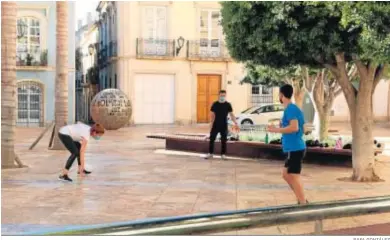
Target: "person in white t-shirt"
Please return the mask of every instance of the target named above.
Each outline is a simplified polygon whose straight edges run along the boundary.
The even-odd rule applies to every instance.
[[[79,122],[77,124],[73,124],[64,126],[60,128],[59,133],[59,138],[64,145],[69,151],[71,155],[68,159],[62,173],[59,177],[60,181],[61,180],[72,182],[68,175],[69,170],[73,164],[74,160],[77,158],[79,167],[78,174],[89,174],[92,172],[85,170],[85,150],[90,137],[90,136],[96,140],[99,140],[104,133],[104,127],[100,124],[95,124],[91,127],[83,123]]]

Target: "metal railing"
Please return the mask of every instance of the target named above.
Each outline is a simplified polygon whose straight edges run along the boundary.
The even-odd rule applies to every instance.
[[[184,235],[214,233],[227,231],[253,228],[295,223],[315,221],[314,230],[314,234],[322,234],[323,229],[322,220],[373,214],[390,212],[390,196],[375,197],[345,200],[341,201],[323,202],[314,204],[281,206],[232,211],[164,218],[138,220],[127,222],[95,225],[84,227],[79,227],[64,229],[58,229],[58,231],[29,233],[28,235]]]
[[[206,39],[202,39],[200,40],[193,40],[187,41],[187,58],[191,60],[199,60],[222,61],[230,61],[231,59],[229,52],[225,44],[222,40],[218,39],[210,40]]]
[[[42,50],[40,51],[33,52],[25,51],[17,51],[16,58],[16,66],[48,66],[48,51],[46,50]]]
[[[149,39],[137,38],[136,47],[136,54],[138,58],[171,58],[175,57],[175,40],[163,39]]]
[[[251,100],[252,106],[254,106],[264,104],[270,104],[274,103],[274,98],[272,94],[268,95],[262,95],[252,94],[251,96]]]
[[[105,62],[106,64],[107,58],[107,47],[105,46],[101,46],[103,47],[99,50],[98,59],[98,64],[100,67],[104,67]]]
[[[110,41],[109,46],[108,58],[109,57],[116,57],[117,55],[117,42],[115,41]]]

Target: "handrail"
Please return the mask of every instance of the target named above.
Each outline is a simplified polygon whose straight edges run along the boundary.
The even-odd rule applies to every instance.
[[[118,223],[102,224],[58,229],[57,231],[28,233],[27,235],[180,235],[199,234],[257,227],[262,227],[282,224],[295,223],[319,220],[316,225],[317,231],[322,231],[322,220],[335,218],[356,216],[369,214],[390,212],[390,196],[381,196],[377,197],[363,198],[340,201],[323,202],[314,204],[300,205],[292,205],[241,210],[202,214],[163,218],[147,219]]]

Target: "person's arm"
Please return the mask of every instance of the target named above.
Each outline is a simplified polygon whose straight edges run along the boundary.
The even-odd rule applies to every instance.
[[[232,120],[237,128],[238,124],[239,123],[237,123],[235,115],[234,115],[232,107],[230,103],[229,104],[229,115]]]
[[[276,133],[280,133],[285,134],[294,133],[299,131],[299,125],[298,121],[297,114],[294,110],[290,110],[285,112],[287,121],[289,122],[288,126],[284,127],[278,127],[280,128],[273,126],[269,126],[267,130],[270,132]]]
[[[299,130],[299,126],[298,121],[297,119],[293,119],[289,121],[289,125],[286,127],[282,128],[278,128],[273,126],[269,126],[268,129],[269,132],[280,133],[285,134],[298,132]]]
[[[215,120],[215,118],[216,106],[214,102],[210,110],[210,131],[212,127]]]
[[[82,136],[82,139],[80,143],[81,143],[80,154],[80,160],[81,166],[84,171],[85,167],[85,152],[88,141],[84,138]]]

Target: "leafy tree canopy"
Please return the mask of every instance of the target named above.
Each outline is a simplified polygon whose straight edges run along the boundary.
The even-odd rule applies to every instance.
[[[222,2],[222,24],[226,37],[226,42],[232,57],[241,62],[250,61],[255,64],[277,67],[283,67],[295,65],[305,65],[315,67],[326,64],[335,64],[335,53],[344,53],[347,61],[355,57],[365,61],[374,61],[380,63],[388,63],[390,59],[390,2],[285,2],[235,1],[235,2]]]

